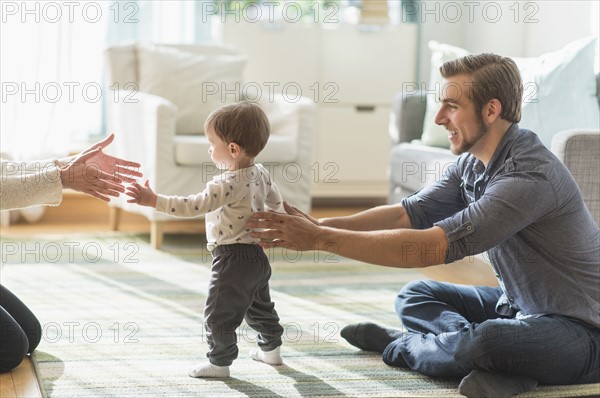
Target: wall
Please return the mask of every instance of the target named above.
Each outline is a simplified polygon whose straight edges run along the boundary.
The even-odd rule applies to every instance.
[[[494,52],[506,55],[519,57],[534,56],[559,49],[573,40],[590,35],[598,35],[598,5],[596,1],[569,1],[540,0],[534,1],[423,1],[419,3],[422,25],[419,47],[420,51],[419,81],[429,81],[429,51],[427,44],[431,39],[464,48],[472,52]]]

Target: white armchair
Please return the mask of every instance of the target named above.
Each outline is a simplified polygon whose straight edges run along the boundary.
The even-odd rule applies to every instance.
[[[108,82],[115,95],[107,106],[107,130],[118,133],[119,138],[111,149],[115,155],[140,162],[144,176],[158,193],[173,195],[187,195],[202,191],[206,183],[218,172],[208,153],[209,144],[201,130],[203,121],[184,120],[185,98],[197,99],[202,95],[201,103],[193,106],[190,113],[203,119],[210,111],[223,104],[222,97],[218,97],[217,103],[210,103],[204,93],[192,92],[197,89],[190,80],[201,78],[211,83],[210,88],[220,87],[224,80],[231,83],[232,79],[222,75],[228,66],[213,60],[229,56],[235,68],[240,68],[239,55],[232,47],[201,45],[154,46],[159,51],[166,51],[167,56],[181,56],[180,62],[164,62],[152,58],[152,53],[137,43],[108,48],[106,54]],[[269,169],[285,200],[306,211],[311,208],[311,162],[315,114],[313,102],[309,98],[290,99],[279,95],[271,96],[263,92],[261,98],[255,96],[271,122],[271,138],[257,159]],[[111,221],[114,230],[118,228],[120,209],[141,214],[151,221],[151,242],[154,247],[161,248],[163,232],[163,223],[176,218],[157,213],[150,208],[128,203],[125,195],[111,202]],[[200,77],[193,70],[199,63],[217,70]],[[164,78],[165,83],[161,87],[148,80]],[[228,102],[237,101],[231,91],[227,91]],[[144,91],[149,86],[153,94]],[[181,66],[181,71],[172,70]]]

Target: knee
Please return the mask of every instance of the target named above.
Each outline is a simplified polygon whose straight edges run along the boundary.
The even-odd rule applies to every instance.
[[[397,300],[401,300],[405,301],[409,299],[417,296],[421,296],[428,289],[427,284],[428,281],[420,280],[415,280],[417,281],[412,281],[406,284],[400,291],[397,296]]]
[[[32,330],[27,333],[27,337],[29,342],[28,349],[27,353],[32,353],[36,349],[40,342],[42,337],[42,327],[36,317],[32,326]]]
[[[421,302],[425,297],[431,297],[431,293],[435,286],[431,286],[436,282],[424,280],[419,280],[415,281],[412,281],[408,283],[401,289],[396,298],[396,311],[401,319],[406,313],[406,311],[410,309],[411,305]]]

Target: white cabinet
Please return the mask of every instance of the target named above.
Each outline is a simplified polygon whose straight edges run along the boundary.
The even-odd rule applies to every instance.
[[[307,172],[314,176],[313,197],[386,197],[388,193],[389,140],[387,131],[390,107],[394,94],[401,90],[403,83],[416,82],[416,66],[417,26],[412,24],[364,29],[359,25],[325,25],[299,23],[279,24],[274,28],[268,24],[240,22],[224,24],[222,41],[236,47],[250,59],[245,71],[245,80],[255,88],[260,87],[264,96],[270,90],[287,93],[292,100],[299,93],[313,99],[317,106],[317,122],[315,138],[313,166]]]
[[[387,130],[390,106],[379,106],[360,108],[356,106],[345,104],[338,105],[326,105],[318,107],[317,112],[318,133],[315,159],[313,171],[314,178],[313,197],[379,197],[388,195],[387,168],[389,161],[388,155],[390,146]]]

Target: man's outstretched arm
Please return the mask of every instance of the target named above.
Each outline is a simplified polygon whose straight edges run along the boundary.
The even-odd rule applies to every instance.
[[[262,229],[253,233],[252,236],[261,239],[261,246],[266,248],[273,247],[284,247],[295,250],[317,250],[326,251],[357,260],[379,265],[402,268],[424,267],[444,263],[448,247],[448,243],[445,232],[439,227],[434,227],[424,230],[416,230],[404,228],[363,231],[342,229],[340,224],[334,227],[324,226],[314,222],[301,215],[260,212],[254,214],[247,225],[251,228]]]

